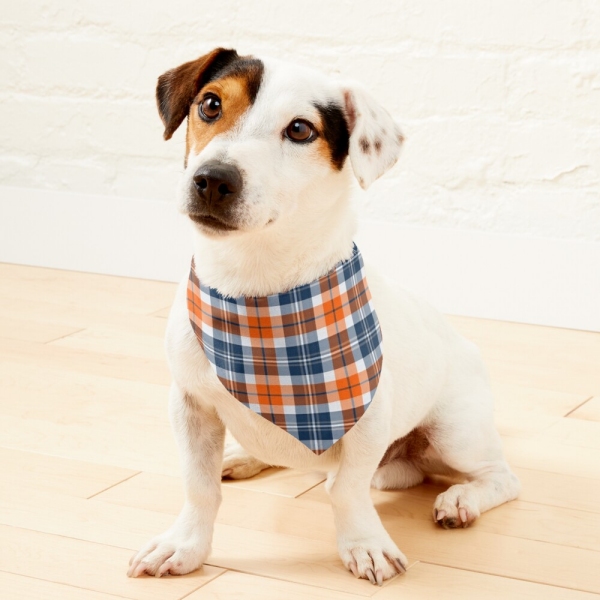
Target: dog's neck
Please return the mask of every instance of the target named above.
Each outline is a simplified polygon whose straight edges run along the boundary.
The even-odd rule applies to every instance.
[[[218,290],[221,294],[232,297],[249,296],[262,296],[282,292],[313,281],[327,273],[339,262],[351,257],[356,226],[356,217],[351,207],[347,192],[342,192],[337,200],[327,213],[318,217],[299,211],[257,232],[246,232],[220,237],[210,237],[197,233],[194,240],[194,253],[196,274],[201,282]]]

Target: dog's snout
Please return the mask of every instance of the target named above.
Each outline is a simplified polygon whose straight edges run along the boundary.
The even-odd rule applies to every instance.
[[[193,183],[197,194],[206,204],[216,206],[225,202],[229,204],[238,198],[242,188],[242,177],[238,168],[233,165],[223,163],[216,161],[209,161],[200,167],[195,173],[193,179]]]

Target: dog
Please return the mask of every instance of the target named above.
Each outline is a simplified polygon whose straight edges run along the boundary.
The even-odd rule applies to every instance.
[[[485,511],[517,497],[520,485],[504,458],[501,441],[493,422],[493,402],[488,377],[477,347],[457,334],[433,309],[366,266],[368,288],[384,340],[383,362],[378,362],[376,393],[366,394],[366,406],[353,426],[324,450],[316,451],[236,398],[208,358],[209,354],[190,317],[190,276],[181,282],[167,323],[166,346],[172,378],[168,410],[181,455],[186,498],[183,509],[171,528],[148,543],[131,559],[128,576],[184,574],[199,568],[210,554],[214,523],[221,500],[221,477],[247,478],[270,466],[316,469],[328,473],[326,487],[332,503],[339,553],[345,568],[376,585],[405,571],[408,561],[384,528],[370,498],[370,488],[400,489],[419,484],[428,473],[459,474],[463,479],[436,497],[432,519],[443,528],[467,527]],[[157,103],[167,141],[187,117],[185,167],[177,206],[192,224],[194,247],[193,277],[221,299],[269,297],[319,281],[355,255],[353,240],[357,225],[350,201],[353,176],[364,190],[396,163],[404,138],[393,118],[366,89],[356,83],[334,81],[316,71],[277,60],[238,55],[234,50],[220,48],[163,74],[157,81]],[[227,427],[238,443],[223,448]]]

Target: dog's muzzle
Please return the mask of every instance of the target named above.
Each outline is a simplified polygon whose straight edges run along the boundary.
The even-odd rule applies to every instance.
[[[243,185],[242,176],[238,168],[233,165],[215,161],[208,161],[198,168],[193,177],[190,211],[189,216],[196,222],[215,229],[230,230],[237,228],[232,224],[233,207],[239,199]]]

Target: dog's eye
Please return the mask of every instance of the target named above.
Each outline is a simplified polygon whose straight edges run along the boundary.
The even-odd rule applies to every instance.
[[[310,122],[300,119],[295,119],[286,127],[284,134],[287,138],[294,142],[307,142],[312,140],[315,136],[315,130]]]
[[[215,94],[208,94],[202,101],[199,106],[199,116],[206,121],[215,121],[221,116],[222,110],[221,100]]]

